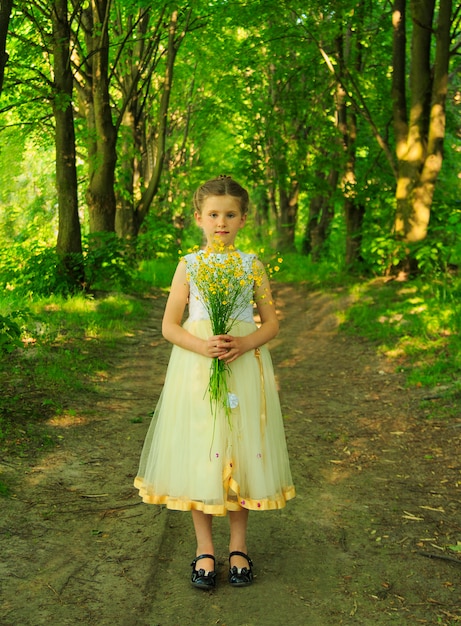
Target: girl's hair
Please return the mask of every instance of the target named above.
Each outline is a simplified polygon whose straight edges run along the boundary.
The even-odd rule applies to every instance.
[[[249,204],[249,196],[247,191],[238,183],[229,176],[221,175],[219,177],[209,180],[199,187],[194,194],[193,199],[194,207],[197,212],[201,213],[204,201],[211,196],[221,196],[228,195],[240,199],[240,207],[242,215],[244,215],[248,212]]]

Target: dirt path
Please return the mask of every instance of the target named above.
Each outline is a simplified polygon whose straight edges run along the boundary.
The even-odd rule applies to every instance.
[[[72,413],[49,426],[58,430],[62,444],[33,466],[18,459],[4,461],[1,469],[20,478],[13,498],[0,500],[0,626],[93,626],[255,626],[287,624],[295,626],[418,624],[457,624],[461,622],[460,593],[461,562],[445,561],[446,547],[461,541],[460,487],[461,465],[459,454],[461,422],[426,421],[420,405],[421,392],[404,390],[402,376],[393,372],[396,366],[377,356],[372,344],[337,333],[337,311],[348,306],[346,297],[306,293],[299,287],[277,286],[282,332],[271,347],[281,390],[281,398],[297,496],[283,511],[250,516],[249,544],[255,565],[256,583],[247,589],[231,589],[226,583],[227,519],[216,519],[219,588],[212,594],[195,590],[189,584],[190,562],[195,549],[190,516],[142,504],[131,486],[151,411],[160,391],[171,348],[159,336],[164,296],[153,299],[151,321],[122,343],[109,379],[98,395],[85,397]]]

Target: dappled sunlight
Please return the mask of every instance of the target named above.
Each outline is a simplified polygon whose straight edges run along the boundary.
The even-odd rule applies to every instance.
[[[50,446],[63,444],[94,421],[94,406],[89,407],[90,399],[101,393],[112,376],[113,360],[123,350],[129,352],[146,337],[158,339],[159,331],[153,327],[139,333],[140,322],[146,316],[154,298],[137,299],[131,296],[115,295],[104,299],[79,296],[65,299],[58,296],[31,301],[25,329],[22,335],[23,348],[14,353],[11,367],[5,371],[2,380],[3,401],[0,422],[0,441],[7,453],[20,454],[26,449],[34,450],[46,460]],[[158,304],[163,305],[163,297]]]
[[[338,460],[330,460],[331,467],[323,470],[321,473],[325,481],[331,484],[336,484],[349,478],[351,473],[351,469],[346,469],[340,466],[342,462]]]
[[[262,624],[266,622],[334,626],[345,624],[461,623],[459,596],[460,535],[461,255],[459,87],[459,3],[397,2],[393,3],[137,2],[14,2],[2,2],[0,177],[0,276],[6,298],[0,318],[0,468],[1,533],[0,613],[11,626],[40,623],[63,624]],[[174,281],[169,307],[174,348],[161,335],[164,305],[179,258],[201,237],[202,194],[197,187],[207,176],[227,179],[235,175],[249,191],[234,204],[242,229],[236,241],[243,252],[255,252],[268,271],[281,332],[269,342],[298,498],[285,509],[251,517],[248,550],[255,562],[256,585],[236,600],[226,581],[228,563],[227,520],[216,520],[218,594],[196,596],[187,590],[188,567],[195,547],[190,515],[142,505],[132,485],[143,443],[161,394],[172,349],[182,362],[189,348],[205,354],[207,341],[189,337],[178,326],[187,299],[186,281]],[[267,378],[252,385],[258,450],[249,436],[240,439],[260,477],[271,468],[267,430],[261,434]],[[208,466],[196,461],[190,471],[207,481],[207,467],[227,460],[208,449]],[[439,559],[453,552],[457,564],[418,558],[421,544]],[[233,457],[218,421],[212,441]],[[265,337],[265,330],[237,342],[236,353]],[[191,366],[174,388],[199,377]],[[232,385],[240,367],[255,360],[250,351],[235,366]],[[226,414],[238,403],[234,392],[223,402]],[[187,445],[189,432],[174,432]],[[232,192],[227,183],[209,189]],[[164,458],[174,465],[174,450]]]
[[[421,280],[401,285],[397,283],[367,282],[355,287],[353,304],[346,312],[343,325],[346,332],[353,331],[377,343],[377,351],[393,361],[397,367],[410,369],[409,380],[415,383],[421,382],[428,385],[438,384],[441,380],[453,380],[456,375],[454,369],[455,356],[459,349],[458,329],[460,317],[459,300],[454,295],[450,295],[449,287],[442,280],[438,283],[428,283]]]
[[[72,427],[78,426],[82,426],[86,425],[90,421],[88,417],[83,416],[74,414],[70,412],[66,412],[54,416],[46,421],[45,424],[52,427],[66,429]]]
[[[56,475],[56,481],[59,475],[70,475],[72,471],[70,467],[71,463],[71,455],[65,450],[60,448],[59,443],[56,448],[49,452],[42,455],[37,463],[31,466],[28,472],[26,480],[30,486],[36,487],[47,481],[50,475]],[[90,416],[79,415],[68,411],[58,415],[54,415],[43,423],[52,430],[53,436],[57,437],[58,441],[63,440],[69,436],[69,430],[75,428],[79,428],[87,426],[92,421]]]
[[[81,295],[76,295],[71,298],[62,298],[55,296],[48,302],[43,303],[43,310],[52,312],[65,311],[68,313],[88,313],[96,310],[97,304],[94,299]],[[41,302],[40,299],[37,303],[37,310],[39,310]]]
[[[396,192],[396,196],[397,200],[407,199],[408,195],[409,188],[411,181],[411,179],[407,177],[400,176],[398,180]]]
[[[133,336],[133,323],[145,316],[147,305],[145,301],[123,294],[115,294],[97,298],[81,295],[66,299],[59,296],[37,300],[30,305],[35,316],[28,322],[23,334],[23,340],[24,344],[32,345],[42,343],[64,346],[83,341],[100,340],[112,343],[122,338]]]
[[[281,571],[301,571],[303,587],[294,591],[308,597],[303,585],[311,585],[314,601],[326,586],[325,608],[338,593],[342,604],[363,590],[379,599],[380,584],[392,583],[389,571],[399,580],[399,593],[408,595],[408,577],[398,578],[402,565],[416,569],[418,543],[443,547],[456,543],[456,485],[461,484],[456,456],[459,431],[439,423],[429,423],[408,404],[408,396],[419,397],[417,390],[403,390],[403,378],[379,353],[378,346],[338,329],[338,314],[348,318],[345,295],[324,297],[290,287],[282,289],[280,306],[284,319],[279,336],[270,344],[278,380],[294,482],[299,496],[285,510],[274,512],[268,523],[256,515],[250,526],[251,549],[259,565],[258,574],[279,586]],[[153,398],[159,395],[170,348],[159,336],[160,306],[143,330],[131,331],[125,342],[95,342],[87,338],[85,359],[90,359],[95,345],[100,359],[106,350],[109,365],[92,365],[89,378],[107,377],[107,383],[93,383],[92,392],[67,396],[69,402],[45,422],[57,445],[51,450],[40,450],[40,459],[32,459],[8,502],[11,512],[2,525],[15,530],[14,540],[6,543],[5,564],[21,579],[19,588],[12,577],[4,577],[11,596],[27,602],[24,587],[44,588],[43,604],[65,619],[77,596],[89,607],[96,589],[98,602],[90,605],[102,615],[103,598],[126,598],[135,586],[145,590],[145,571],[139,567],[148,549],[153,555],[152,573],[164,560],[176,581],[190,550],[182,539],[190,533],[190,518],[143,507],[132,490],[133,458],[137,458],[148,423]],[[407,300],[419,297],[417,292],[402,295],[405,307],[394,301],[396,290],[388,290],[379,314],[389,318],[398,313],[413,319],[428,313],[415,311],[423,302]],[[376,297],[375,292],[363,290],[355,301],[367,309],[369,319]],[[299,623],[310,623],[312,603]],[[381,328],[398,328],[397,324],[374,322]],[[424,571],[417,570],[418,578],[434,582]],[[380,601],[376,611],[377,621],[384,601]],[[365,615],[364,599],[360,601],[361,616]],[[119,581],[130,585],[120,591]]]
[[[31,467],[27,476],[27,482],[30,486],[35,487],[46,481],[46,478],[48,474],[65,467],[68,461],[68,457],[63,452],[58,450],[43,457],[39,463]]]
[[[56,475],[56,481],[60,476],[71,475],[73,471],[71,465],[76,465],[76,473],[81,463],[78,459],[74,460],[73,455],[67,450],[66,441],[72,441],[72,430],[79,429],[87,427],[93,423],[94,417],[89,413],[77,413],[71,410],[56,414],[44,421],[44,425],[50,429],[50,433],[57,443],[55,447],[48,452],[43,452],[36,464],[32,465],[28,473],[27,479],[30,484],[36,486],[45,481],[49,475]]]
[[[405,356],[405,351],[403,347],[398,347],[394,348],[388,349],[383,348],[382,351],[383,354],[390,359],[403,359]]]
[[[394,29],[398,28],[399,25],[402,20],[402,12],[398,10],[394,10],[392,14],[392,24]]]

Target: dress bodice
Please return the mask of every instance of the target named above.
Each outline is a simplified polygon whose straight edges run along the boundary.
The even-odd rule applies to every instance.
[[[198,255],[204,255],[203,250],[198,252],[189,254],[184,257],[186,264],[187,271],[190,289],[189,306],[189,314],[188,321],[209,320],[209,315],[201,297],[200,292],[193,278],[193,270],[194,266],[197,262]],[[242,294],[242,298],[245,298],[244,306],[239,306],[237,316],[230,315],[233,319],[237,319],[241,321],[254,322],[253,309],[253,286],[249,286]],[[254,261],[256,257],[254,254],[247,254],[240,251],[237,251],[241,258],[243,268],[246,274],[250,275],[252,271]]]

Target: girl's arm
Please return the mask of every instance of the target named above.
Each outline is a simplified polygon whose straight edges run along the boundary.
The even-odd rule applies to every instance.
[[[236,337],[231,335],[219,336],[220,341],[218,345],[224,349],[225,353],[219,357],[229,363],[233,361],[246,352],[253,350],[267,343],[277,335],[279,330],[279,324],[274,303],[272,297],[269,281],[263,265],[258,259],[255,263],[256,267],[256,271],[261,273],[262,279],[261,283],[255,287],[255,291],[254,296],[261,322],[260,327],[252,333],[243,337]]]
[[[162,333],[165,339],[174,344],[180,347],[208,357],[219,357],[223,355],[225,351],[223,347],[218,344],[216,337],[210,337],[207,341],[193,335],[182,327],[182,320],[189,296],[190,291],[187,277],[186,262],[181,260],[175,272],[172,282],[170,292],[165,309],[162,324]]]

